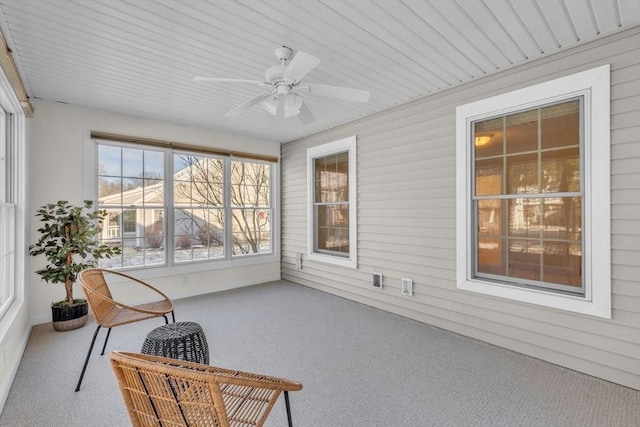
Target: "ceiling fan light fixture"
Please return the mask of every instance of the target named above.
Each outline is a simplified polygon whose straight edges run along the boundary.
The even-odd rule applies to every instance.
[[[289,92],[285,95],[284,100],[284,117],[287,118],[294,117],[300,113],[300,108],[302,107],[303,101],[301,97],[294,93]]]
[[[273,96],[269,97],[261,103],[262,107],[269,113],[275,116],[277,114],[278,104],[278,99],[276,96]]]

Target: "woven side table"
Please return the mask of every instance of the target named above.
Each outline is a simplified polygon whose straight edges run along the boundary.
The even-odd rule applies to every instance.
[[[209,350],[205,335],[200,324],[193,322],[178,322],[161,326],[149,332],[142,347],[141,353],[166,357],[198,363],[209,364]]]

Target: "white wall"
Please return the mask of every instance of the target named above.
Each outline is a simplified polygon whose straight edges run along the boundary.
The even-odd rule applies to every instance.
[[[636,26],[493,75],[473,81],[319,134],[282,145],[281,173],[282,275],[285,279],[377,307],[433,325],[631,387],[640,388],[640,184],[640,27]],[[456,289],[456,167],[455,132],[456,106],[606,64],[611,64],[611,221],[612,319],[605,319],[467,292]],[[307,252],[306,149],[351,135],[357,135],[357,171],[358,269],[349,269],[303,259],[302,269],[296,269],[296,254]],[[402,276],[414,279],[414,297],[401,295],[400,284]],[[384,289],[372,288],[373,271],[384,274]],[[422,355],[414,354],[418,364]]]
[[[279,143],[162,122],[130,117],[53,102],[34,100],[35,112],[33,118],[27,120],[29,135],[27,142],[28,203],[33,213],[41,205],[63,199],[78,204],[84,199],[85,190],[83,165],[85,137],[88,131],[98,131],[212,147],[279,157]],[[280,265],[278,260],[261,264],[219,269],[215,263],[211,263],[212,271],[193,272],[195,268],[187,267],[175,269],[169,275],[161,270],[132,272],[136,276],[142,278],[160,289],[173,299],[185,297],[274,280],[280,278]],[[64,299],[63,285],[43,282],[34,272],[45,264],[44,257],[28,257],[26,282],[30,292],[30,316],[34,324],[50,321],[50,303]],[[34,243],[38,237],[39,220],[29,213],[27,243]],[[82,292],[76,284],[75,296],[82,297]]]

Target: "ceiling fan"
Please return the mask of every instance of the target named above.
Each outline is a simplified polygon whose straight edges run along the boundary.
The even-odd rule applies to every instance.
[[[203,77],[199,76],[194,78],[195,81],[238,83],[251,83],[269,87],[269,90],[249,99],[225,114],[226,117],[236,117],[253,107],[259,104],[268,112],[275,116],[281,113],[286,118],[297,116],[303,124],[313,123],[315,118],[300,95],[306,93],[323,97],[331,97],[354,102],[367,102],[369,98],[369,92],[364,90],[321,84],[301,84],[302,79],[311,71],[321,63],[320,59],[299,50],[293,57],[293,50],[285,46],[275,48],[275,54],[281,64],[266,69],[264,81],[231,78]]]

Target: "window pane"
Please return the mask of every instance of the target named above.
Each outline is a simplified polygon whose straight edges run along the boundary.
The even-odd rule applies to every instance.
[[[144,178],[160,179],[164,179],[164,156],[161,152],[148,151],[144,151]]]
[[[580,115],[579,113],[580,103],[579,99],[573,101],[547,107],[541,109],[541,143],[542,149],[579,145],[580,139]]]
[[[580,168],[579,147],[565,149],[546,151],[541,153],[542,161],[541,165],[542,169],[542,177],[543,183],[542,188],[542,192],[580,192]]]
[[[506,275],[506,260],[503,252],[504,244],[504,239],[498,238],[481,236],[478,240],[478,252],[477,267],[479,273],[498,275]]]
[[[189,181],[176,180],[174,183],[174,204],[177,206],[191,206],[192,199],[191,194],[192,189],[191,186],[191,182]]]
[[[270,206],[270,176],[271,172],[270,165],[266,164],[246,162],[232,162],[231,201],[234,206]]]
[[[102,203],[107,205],[111,205],[115,204],[119,205],[121,204],[122,182],[122,178],[110,177],[98,177],[98,196]]]
[[[164,181],[157,179],[144,179],[144,194],[145,206],[163,206],[164,202]]]
[[[270,210],[266,209],[232,209],[233,243],[233,255],[239,255],[265,253],[271,252],[271,217]]]
[[[509,224],[508,231],[509,237],[528,238],[540,239],[541,223],[541,214],[542,210],[541,203],[541,199],[534,198],[530,199],[527,198],[509,199]]]
[[[320,203],[325,202],[341,202],[349,200],[348,187],[348,152],[343,152],[321,158],[315,159],[315,201]]]
[[[578,287],[582,287],[582,252],[580,242],[574,241],[570,241],[560,242],[545,242],[544,246],[543,267],[544,274],[543,281]]]
[[[524,154],[526,155],[507,156],[507,194],[539,193],[538,176],[538,154]]]
[[[136,178],[143,178],[143,150],[138,149],[122,148],[122,169],[123,167],[122,175],[123,177]]]
[[[491,119],[475,123],[474,127],[475,143],[474,141],[475,153],[475,158],[481,158],[490,156],[503,155],[503,132],[504,120],[501,116],[500,118]]]
[[[478,233],[477,256],[477,265],[478,273],[497,275],[504,275],[507,273],[505,247],[505,240],[504,217],[503,212],[505,212],[507,200],[493,199],[477,200],[478,212]]]
[[[475,175],[475,183],[476,195],[492,195],[503,194],[503,158],[501,157],[476,161]]]
[[[542,222],[543,238],[546,240],[550,239],[571,240],[581,240],[582,236],[581,230],[582,224],[582,219],[581,198],[577,197],[558,197],[552,198],[544,199],[544,213]]]
[[[509,154],[537,150],[538,146],[538,110],[532,110],[521,113],[512,115],[506,117],[506,153]]]
[[[223,209],[213,209],[196,208],[192,209],[175,209],[175,256],[174,258],[176,262],[185,262],[210,259],[224,256],[224,213]]]
[[[345,204],[343,205],[323,205],[317,206],[316,216],[318,229],[317,236],[317,249],[349,254],[349,206]]]
[[[541,281],[541,256],[542,248],[539,240],[509,240],[509,277],[519,278],[536,281]]]
[[[138,228],[144,224],[144,234],[147,244],[145,247],[159,248],[164,247],[164,234],[165,230],[164,217],[164,210],[156,209],[140,209],[138,212]],[[140,217],[144,215],[144,219]]]
[[[147,243],[147,247],[144,251],[144,265],[152,266],[155,265],[161,265],[165,264],[165,251],[159,248],[154,248],[152,245],[156,243]]]
[[[144,243],[143,239],[122,239],[122,268],[142,266],[144,262],[144,252],[140,250]]]
[[[488,199],[486,200],[478,200],[478,233],[482,236],[487,236],[499,237],[503,235],[503,205],[507,202],[503,200],[495,199],[492,200]]]
[[[127,205],[136,204],[144,204],[143,191],[143,178],[122,178],[123,194],[123,204]]]
[[[137,227],[136,228],[137,220],[137,211],[134,209],[125,209],[122,213],[122,222],[121,220],[122,233],[136,233]]]
[[[120,147],[104,145],[98,145],[98,175],[107,176],[114,176],[118,177],[122,175],[121,172],[121,149]]]

